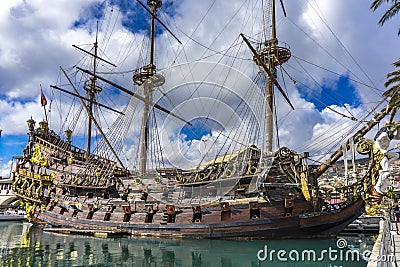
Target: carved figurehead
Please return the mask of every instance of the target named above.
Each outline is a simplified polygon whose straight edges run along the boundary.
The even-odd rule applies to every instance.
[[[394,160],[398,159],[398,153],[389,152],[388,149],[390,145],[391,140],[397,135],[397,129],[394,130],[387,126],[385,126],[379,130],[374,139],[374,156],[378,157],[375,159],[380,159],[380,161],[376,161],[377,164],[379,162],[380,169],[379,172],[379,176],[374,187],[376,192],[383,195],[387,190],[387,189],[390,184],[389,176],[390,174],[390,165]]]
[[[380,211],[380,205],[384,196],[387,192],[387,190],[390,185],[390,166],[393,161],[399,158],[399,155],[388,150],[390,143],[393,139],[400,139],[399,123],[390,123],[381,128],[377,133],[373,141],[366,139],[362,140],[358,145],[359,147],[357,150],[362,154],[367,151],[372,152],[373,164],[370,173],[370,184],[365,187],[367,191],[364,197],[366,205],[365,209],[368,215],[374,215]],[[359,149],[364,151],[360,152]]]

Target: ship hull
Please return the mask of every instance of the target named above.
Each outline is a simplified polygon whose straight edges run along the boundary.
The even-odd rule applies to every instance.
[[[112,221],[102,221],[72,218],[46,211],[37,211],[34,216],[34,221],[38,224],[51,226],[51,231],[72,234],[93,234],[104,233],[110,235],[128,235],[161,237],[223,239],[279,239],[302,238],[332,237],[337,235],[350,223],[363,213],[364,209],[364,204],[361,199],[352,205],[340,211],[340,213],[310,215],[306,218],[303,216],[292,216],[277,218],[261,219],[251,219],[247,221],[235,221],[233,220],[215,223],[124,223]]]
[[[221,163],[213,169],[224,169],[223,175],[216,178],[217,172],[186,173],[187,179],[180,179],[175,170],[169,174],[166,170],[157,170],[156,174],[141,177],[117,166],[115,162],[93,155],[88,160],[84,151],[63,141],[43,126],[37,130],[31,132],[26,155],[17,158],[13,166],[13,190],[25,207],[28,220],[46,226],[56,232],[69,233],[111,235],[125,235],[222,239],[278,239],[327,237],[337,235],[350,223],[364,212],[364,203],[361,197],[365,186],[360,182],[343,190],[338,188],[336,194],[316,190],[317,186],[315,179],[303,172],[302,178],[296,178],[301,170],[308,166],[300,164],[299,158],[307,156],[298,154],[288,149],[278,150],[270,168],[265,169],[265,176],[261,178],[262,166],[257,169],[260,153],[255,147],[241,152],[240,157],[250,154],[249,159],[255,161],[230,169],[229,163]],[[258,179],[265,180],[257,188],[253,188]],[[292,182],[294,176],[298,182]]]

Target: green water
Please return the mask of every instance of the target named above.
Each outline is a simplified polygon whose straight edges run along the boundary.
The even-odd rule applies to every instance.
[[[269,240],[247,241],[204,240],[170,239],[142,238],[112,238],[104,239],[85,236],[50,234],[27,223],[7,222],[0,222],[0,266],[155,266],[221,266],[225,267],[234,266],[242,267],[251,266],[342,266],[366,266],[367,262],[361,256],[357,259],[354,255],[365,250],[372,250],[373,240],[362,236],[343,237],[345,247],[340,250],[336,239],[301,240]],[[353,259],[350,254],[346,255],[350,250],[354,250]],[[278,258],[278,250],[283,250]]]

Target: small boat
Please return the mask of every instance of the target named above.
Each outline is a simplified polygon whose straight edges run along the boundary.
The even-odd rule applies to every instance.
[[[0,211],[0,222],[5,221],[23,221],[27,219],[25,211],[21,210],[2,210],[4,211]]]

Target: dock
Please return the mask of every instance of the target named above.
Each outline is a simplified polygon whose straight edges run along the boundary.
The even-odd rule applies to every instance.
[[[364,216],[361,216],[346,227],[342,232],[343,233],[348,234],[361,233],[365,233],[376,234],[379,232],[380,224],[379,226],[380,220],[384,217],[380,216],[368,216],[362,215]]]
[[[400,222],[392,221],[389,219],[382,219],[380,222],[379,234],[372,251],[370,256],[370,260],[367,267],[383,267],[400,266]]]

